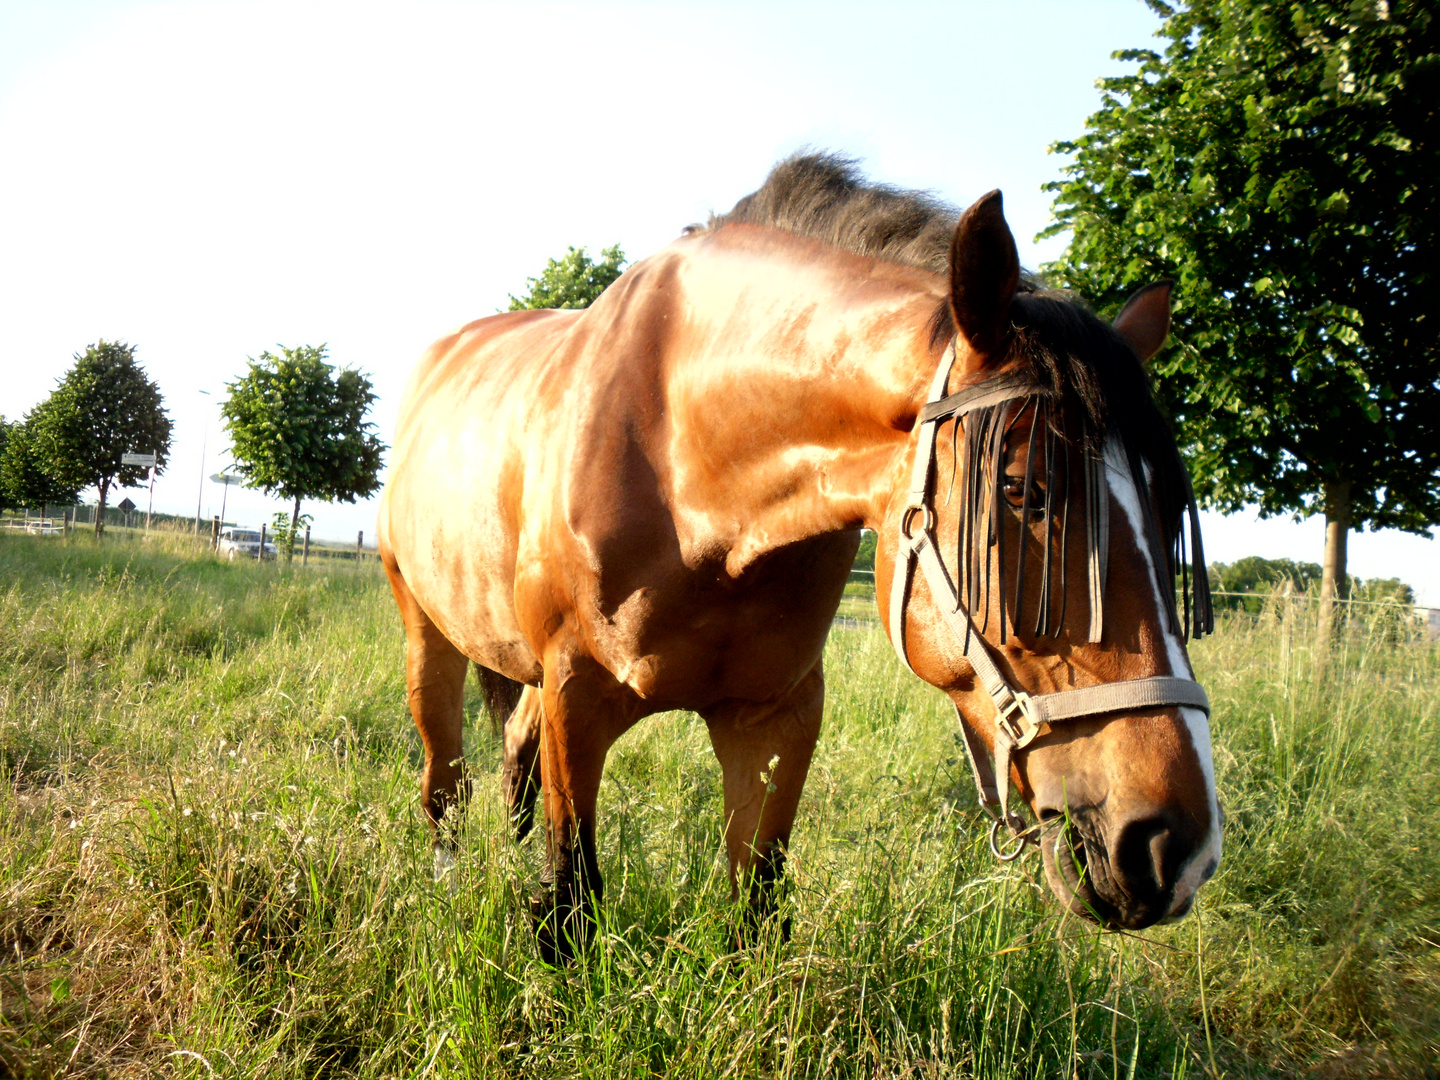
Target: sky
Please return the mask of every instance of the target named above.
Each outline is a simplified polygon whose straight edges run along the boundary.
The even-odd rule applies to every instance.
[[[229,462],[217,406],[250,357],[279,345],[327,343],[332,361],[367,372],[380,396],[372,417],[388,443],[407,372],[430,342],[468,321],[497,311],[567,245],[620,246],[634,261],[759,185],[773,162],[805,146],[854,154],[876,180],[929,190],[960,207],[998,186],[1025,265],[1035,267],[1062,251],[1065,239],[1034,240],[1048,222],[1050,197],[1040,189],[1065,163],[1047,147],[1078,134],[1100,101],[1096,78],[1126,70],[1111,52],[1148,45],[1159,22],[1140,0],[1033,0],[1023,6],[953,0],[943,3],[524,3],[104,2],[0,0],[0,414],[14,419],[43,400],[83,348],[100,338],[125,340],[162,391],[175,425],[170,465],[154,486],[157,511],[218,514],[222,488],[203,479]],[[1320,562],[1324,523],[1205,515],[1207,553],[1222,562],[1253,554]],[[1440,605],[1440,544],[1385,531],[1351,535],[1350,571],[1362,577],[1401,576],[1430,604]],[[319,536],[374,536],[374,502],[306,505]],[[283,504],[232,487],[225,517],[258,525]]]

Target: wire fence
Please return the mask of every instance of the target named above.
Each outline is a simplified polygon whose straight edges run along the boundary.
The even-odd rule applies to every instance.
[[[1410,603],[1393,597],[1379,599],[1337,598],[1334,602],[1343,619],[1359,627],[1373,628],[1377,622],[1389,625],[1385,631],[1391,638],[1410,640],[1440,640],[1440,608]],[[1280,608],[1288,608],[1308,618],[1318,617],[1321,601],[1319,593],[1286,589],[1283,585],[1272,590],[1249,592],[1213,590],[1211,595],[1217,599],[1216,615],[1221,619],[1242,619],[1253,623],[1262,619],[1283,617]],[[837,617],[847,624],[878,623],[878,612],[875,606],[875,576],[873,570],[855,568],[850,571]]]
[[[265,528],[244,531],[258,534],[265,530],[265,547],[260,547],[257,535],[229,545],[220,542],[224,528],[217,517],[203,522],[198,533],[193,520],[167,515],[146,530],[143,513],[118,511],[106,515],[105,535],[110,543],[151,543],[179,549],[207,551],[223,559],[269,561],[287,557],[297,565],[373,562],[379,555],[373,538],[359,531],[354,539],[313,534],[309,528],[297,534],[293,552],[288,550],[287,537],[272,534]],[[1375,634],[1394,642],[1440,641],[1440,608],[1411,604],[1394,597],[1377,599],[1336,598],[1340,629]],[[1289,583],[1273,590],[1248,592],[1215,590],[1217,620],[1222,624],[1227,619],[1257,623],[1273,622],[1317,621],[1322,598],[1315,591],[1298,591]],[[850,572],[834,619],[839,626],[860,628],[880,625],[874,571],[855,567]],[[93,529],[93,521],[77,521],[69,510],[60,516],[29,514],[0,514],[0,531],[63,538]]]
[[[128,512],[106,508],[103,533],[106,542],[124,544],[151,544],[178,551],[207,551],[226,560],[252,559],[256,561],[291,560],[301,565],[338,560],[353,562],[378,559],[376,539],[359,530],[353,538],[316,534],[308,527],[297,531],[292,553],[286,534],[273,532],[268,525],[250,526],[221,523],[220,518],[201,519],[198,530],[194,518],[154,515],[147,529],[145,514],[139,510]],[[91,535],[94,528],[94,507],[83,507],[91,512],[88,520],[77,520],[69,508],[54,516],[26,513],[0,514],[0,534],[17,533],[61,539]]]

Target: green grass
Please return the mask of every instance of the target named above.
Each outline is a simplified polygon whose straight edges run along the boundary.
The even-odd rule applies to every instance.
[[[1106,935],[1054,912],[1033,857],[1006,869],[989,860],[949,718],[938,695],[903,673],[879,631],[843,628],[831,635],[827,716],[792,847],[792,937],[736,954],[722,851],[719,776],[702,723],[685,714],[650,718],[616,745],[602,792],[601,852],[608,897],[596,946],[571,968],[555,971],[539,961],[524,910],[539,873],[539,843],[507,840],[497,785],[498,745],[472,699],[468,752],[477,783],[453,888],[435,882],[417,798],[418,743],[404,706],[401,629],[374,563],[296,570],[199,558],[181,538],[114,544],[0,536],[0,1076],[402,1076],[1433,1077],[1440,1057],[1440,658],[1434,645],[1392,645],[1394,635],[1354,625],[1326,673],[1315,674],[1308,626],[1272,613],[1226,623],[1194,653],[1216,706],[1217,770],[1228,817],[1224,865],[1190,921],[1137,936]]]

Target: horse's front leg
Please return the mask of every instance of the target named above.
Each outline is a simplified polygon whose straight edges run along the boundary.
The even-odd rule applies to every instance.
[[[791,829],[821,725],[824,685],[820,662],[788,692],[767,702],[728,700],[703,712],[723,774],[726,833],[733,897],[738,899],[743,889],[747,895],[749,916],[745,937],[751,940],[758,923],[773,914]]]
[[[595,842],[596,806],[605,757],[610,746],[634,719],[611,675],[587,658],[574,660],[574,667],[568,658],[556,664],[546,663],[541,701],[540,761],[544,796],[550,892],[536,898],[532,906],[542,958],[556,965],[586,946],[593,932],[595,909],[604,895]]]

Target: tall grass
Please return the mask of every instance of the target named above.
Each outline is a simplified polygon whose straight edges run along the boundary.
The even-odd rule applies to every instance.
[[[1227,624],[1194,654],[1216,704],[1217,772],[1228,815],[1225,864],[1190,921],[1139,936],[1106,935],[1054,912],[1032,859],[1006,869],[990,861],[944,702],[901,670],[878,631],[840,628],[831,637],[826,721],[792,844],[789,943],[772,936],[737,954],[723,855],[719,775],[702,722],[678,713],[644,721],[613,749],[602,792],[601,853],[608,894],[595,947],[564,971],[538,960],[525,904],[539,877],[539,843],[508,840],[496,780],[499,748],[472,699],[467,751],[477,782],[457,874],[436,884],[415,788],[420,749],[404,706],[403,641],[386,586],[373,563],[297,571],[214,561],[177,542],[125,545],[4,536],[0,561],[0,1074],[19,1076],[958,1076],[971,1077],[1428,1076],[1440,1054],[1440,891],[1437,652],[1355,626],[1332,662],[1317,670],[1304,620],[1275,611]]]

